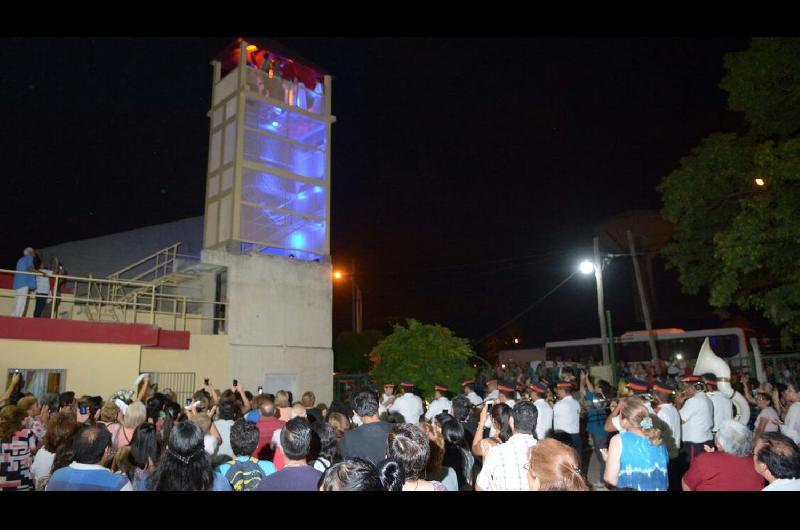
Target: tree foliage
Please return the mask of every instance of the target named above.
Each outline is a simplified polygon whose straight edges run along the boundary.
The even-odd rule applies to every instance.
[[[728,72],[721,86],[729,92],[729,108],[744,111],[749,130],[743,137],[732,133],[716,133],[703,140],[658,187],[663,199],[662,215],[677,227],[673,239],[663,251],[669,264],[678,270],[683,289],[693,295],[708,288],[710,305],[723,310],[735,308],[758,310],[787,333],[800,333],[800,171],[800,91],[800,39],[754,39],[749,50],[726,55],[725,65]],[[763,179],[764,186],[756,185],[756,179]]]
[[[346,331],[339,334],[334,343],[334,370],[338,372],[353,373],[366,373],[370,367],[369,355],[373,348],[383,339],[383,335],[380,331],[372,330],[368,330],[361,333]]]
[[[442,384],[455,391],[460,388],[461,383],[474,375],[474,370],[469,364],[473,352],[468,340],[456,337],[450,330],[440,325],[424,324],[412,319],[408,319],[405,327],[399,324],[395,325],[392,333],[383,340],[372,352],[372,358],[376,359],[370,372],[373,379],[382,384],[386,382],[398,384],[402,381],[412,381],[427,399],[432,398],[435,385]]]

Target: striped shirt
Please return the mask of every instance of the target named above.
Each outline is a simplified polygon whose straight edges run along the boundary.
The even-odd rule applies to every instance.
[[[52,474],[46,487],[46,491],[132,491],[132,486],[126,476],[113,473],[103,466],[94,464],[83,464],[74,462],[69,466],[58,470]]]
[[[537,443],[533,436],[529,434],[518,433],[509,438],[505,443],[497,445],[491,448],[484,462],[483,468],[477,478],[477,484],[483,491],[529,491],[527,465],[529,461],[530,448]]]

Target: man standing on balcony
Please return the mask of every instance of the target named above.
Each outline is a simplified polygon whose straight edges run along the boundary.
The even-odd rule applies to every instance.
[[[32,274],[15,274],[13,283],[13,287],[16,292],[16,302],[13,316],[17,317],[21,317],[25,315],[26,302],[29,290],[36,290],[36,276]],[[21,272],[36,272],[34,265],[34,258],[35,252],[33,248],[28,247],[24,249],[23,256],[18,261],[16,265],[16,271]]]

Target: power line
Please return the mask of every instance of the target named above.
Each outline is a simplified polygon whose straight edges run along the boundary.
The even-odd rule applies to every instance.
[[[511,319],[483,337],[476,343],[479,344],[496,333],[498,331],[504,328],[515,321],[528,312],[554,292],[566,283],[580,271],[575,271],[563,280],[552,289],[538,299],[532,304]]]

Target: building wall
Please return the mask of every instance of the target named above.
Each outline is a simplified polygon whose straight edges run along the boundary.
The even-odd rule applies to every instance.
[[[139,373],[140,345],[73,343],[0,339],[0,373],[6,374],[9,368],[30,369],[66,369],[65,389],[74,391],[78,396],[85,394],[102,396],[104,399],[121,389],[129,389]]]
[[[192,334],[190,338],[190,350],[157,349],[143,348],[141,354],[141,372],[194,372],[197,387],[205,376],[210,378],[212,386],[221,390],[231,387],[232,379],[229,367],[229,348],[228,337],[223,335],[200,335]],[[245,384],[245,389],[253,391],[256,387]]]
[[[228,336],[230,340],[230,374],[238,379],[249,389],[265,384],[267,374],[297,374],[298,391],[313,390],[319,401],[330,402],[333,393],[331,372],[333,368],[332,337],[332,291],[330,263],[310,262],[260,254],[252,255],[236,255],[220,250],[203,250],[202,262],[228,267]]]

